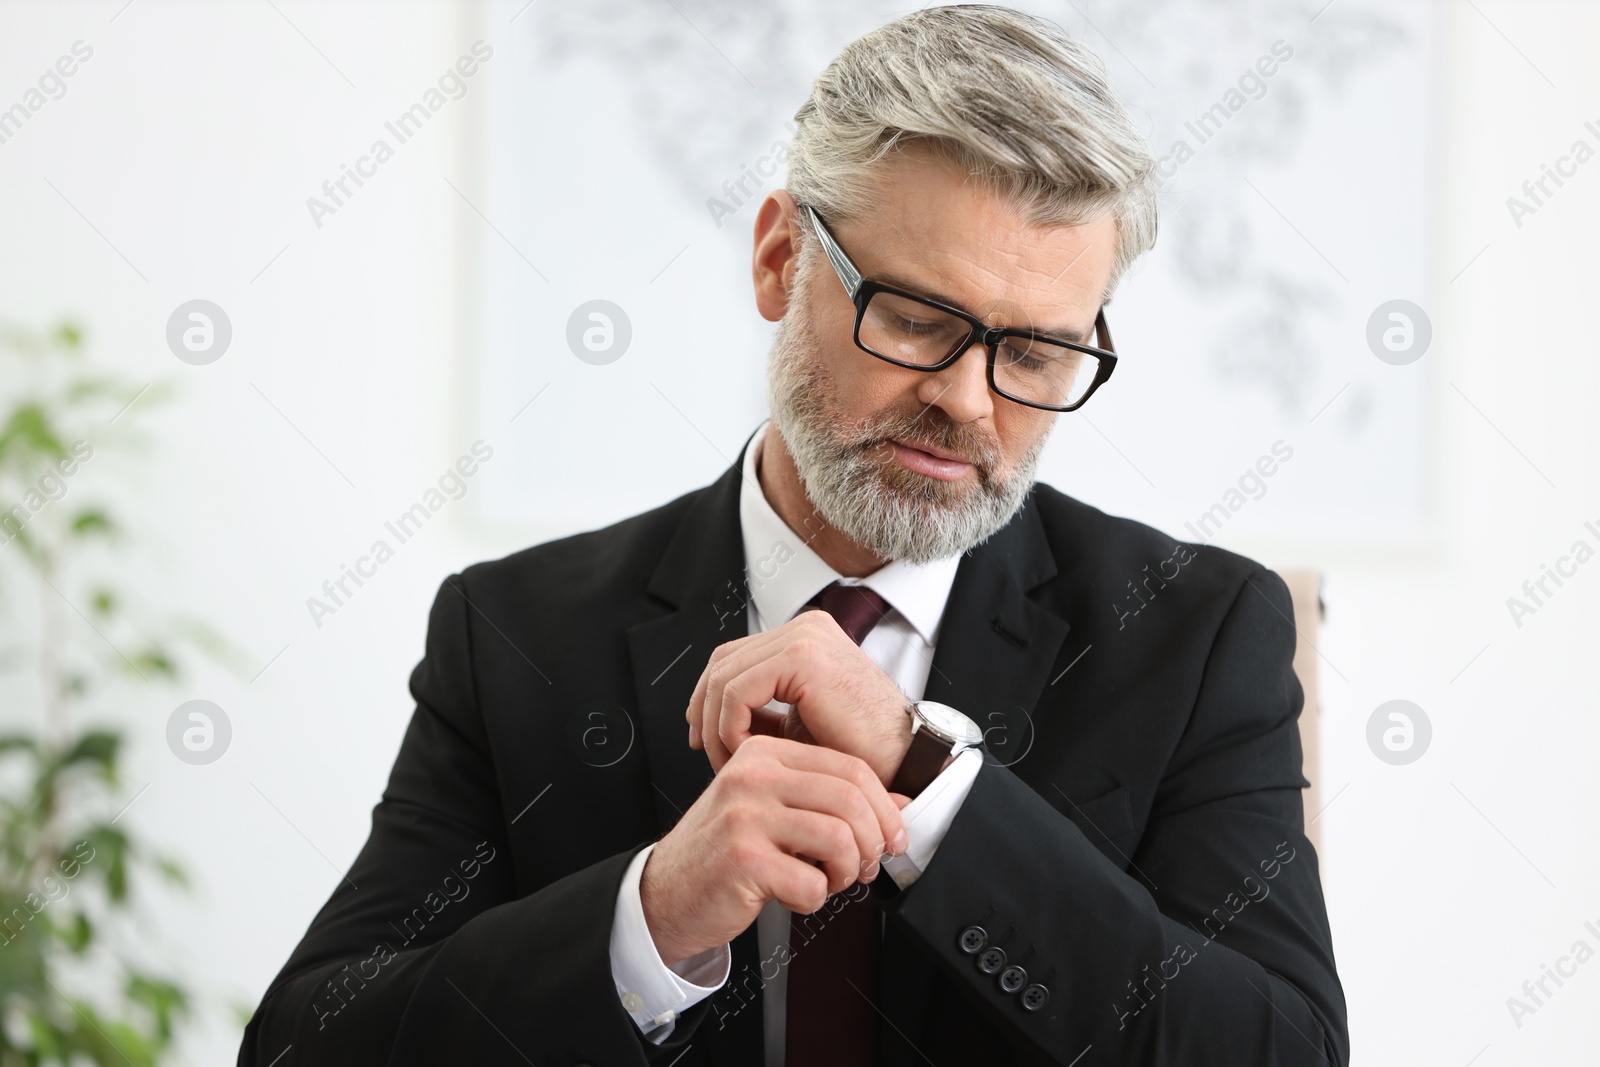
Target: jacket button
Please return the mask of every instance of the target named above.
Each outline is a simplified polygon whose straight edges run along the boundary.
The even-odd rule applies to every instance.
[[[1026,1011],[1035,1012],[1040,1010],[1047,1004],[1049,997],[1049,992],[1046,986],[1036,983],[1024,989],[1020,998],[1022,1006]]]
[[[999,972],[1006,964],[1006,955],[1001,948],[995,946],[987,949],[977,959],[976,966],[981,972],[987,975],[993,975]]]
[[[982,926],[972,925],[963,930],[958,939],[958,946],[963,953],[970,955],[975,954],[982,950],[987,942],[987,933]]]
[[[999,984],[1001,989],[1008,994],[1014,994],[1026,984],[1027,976],[1025,969],[1017,965],[1008,966],[1000,975]]]

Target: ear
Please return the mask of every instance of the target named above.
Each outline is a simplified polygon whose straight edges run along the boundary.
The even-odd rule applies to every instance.
[[[754,230],[752,271],[756,305],[762,317],[771,322],[779,321],[787,311],[801,239],[792,220],[797,208],[796,200],[785,190],[776,189],[766,197],[757,214]]]

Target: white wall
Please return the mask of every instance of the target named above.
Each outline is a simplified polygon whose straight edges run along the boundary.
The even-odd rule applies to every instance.
[[[223,1005],[257,998],[360,845],[411,707],[404,683],[421,650],[427,607],[444,574],[565,530],[472,528],[466,504],[452,504],[319,629],[303,604],[480,436],[522,459],[547,447],[533,424],[470,424],[465,243],[493,237],[446,179],[470,195],[473,169],[458,151],[483,103],[477,86],[446,108],[335,215],[314,226],[304,203],[486,30],[468,13],[437,5],[183,4],[0,6],[0,108],[80,39],[95,55],[0,151],[0,317],[41,326],[70,311],[87,322],[94,352],[130,379],[176,379],[182,399],[152,414],[160,462],[121,491],[145,529],[149,563],[130,578],[154,606],[214,619],[251,657],[243,678],[204,668],[175,692],[135,694],[120,712],[134,738],[125,796],[150,785],[124,819],[180,854],[199,877],[193,899],[151,903],[158,956],[206,990],[208,1023],[186,1044],[186,1063],[229,1062],[238,1038]],[[1325,879],[1358,1064],[1469,1063],[1593,1063],[1600,963],[1586,966],[1518,1029],[1504,1002],[1561,955],[1600,917],[1593,648],[1600,565],[1584,568],[1518,629],[1504,602],[1600,518],[1591,462],[1600,442],[1590,411],[1600,379],[1591,338],[1600,161],[1588,165],[1519,230],[1503,202],[1600,121],[1600,13],[1585,3],[1445,4],[1433,285],[1442,535],[1438,553],[1310,560],[1328,567],[1324,678]],[[217,701],[234,722],[233,748],[211,767],[186,767],[167,752],[162,731],[172,706],[194,696]],[[195,296],[223,305],[234,325],[233,349],[209,367],[179,364],[162,339],[168,313]],[[1400,696],[1420,703],[1435,727],[1431,751],[1410,767],[1383,765],[1366,748],[1366,720],[1379,703]],[[496,53],[479,78],[530,60],[487,24]],[[1239,543],[1274,566],[1308,562]],[[469,496],[498,478],[492,461],[470,482]]]

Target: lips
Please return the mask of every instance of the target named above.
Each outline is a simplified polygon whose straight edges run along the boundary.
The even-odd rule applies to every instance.
[[[949,461],[965,463],[976,466],[973,461],[959,454],[927,445],[919,442],[910,442],[899,439],[894,439],[896,443],[908,448],[912,448],[929,454],[937,458]]]

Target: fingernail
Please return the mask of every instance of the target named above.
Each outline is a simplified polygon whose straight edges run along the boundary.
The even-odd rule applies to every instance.
[[[698,746],[698,732],[694,724],[689,724],[689,744],[692,749]]]
[[[907,833],[903,828],[896,833],[893,839],[893,854],[898,856],[904,853],[908,846],[909,841]]]
[[[880,870],[880,865],[878,861],[874,860],[868,869],[863,881],[869,883],[877,877]]]

